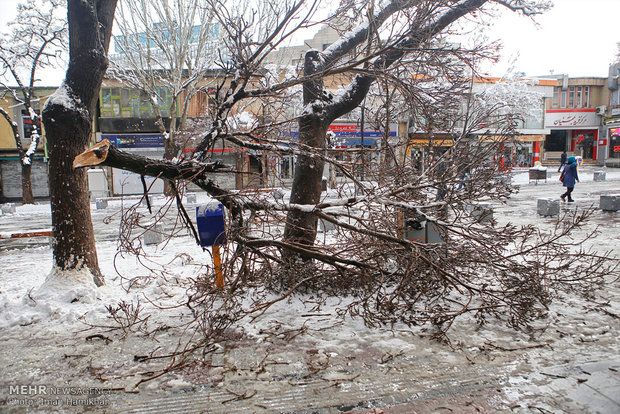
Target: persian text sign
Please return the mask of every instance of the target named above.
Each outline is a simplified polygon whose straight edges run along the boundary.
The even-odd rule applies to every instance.
[[[596,114],[595,110],[576,110],[572,111],[560,110],[557,111],[551,110],[546,112],[545,119],[545,127],[547,128],[562,129],[574,127],[594,127],[600,125],[600,119]]]

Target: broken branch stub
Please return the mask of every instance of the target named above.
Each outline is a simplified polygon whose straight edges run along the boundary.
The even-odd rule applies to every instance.
[[[104,139],[99,143],[76,156],[73,163],[73,168],[78,168],[89,167],[99,165],[112,167],[133,172],[142,175],[172,180],[181,179],[191,181],[196,183],[207,180],[206,174],[221,171],[230,171],[230,167],[219,161],[206,163],[198,163],[190,161],[177,162],[155,159],[125,152],[118,149],[108,140]]]

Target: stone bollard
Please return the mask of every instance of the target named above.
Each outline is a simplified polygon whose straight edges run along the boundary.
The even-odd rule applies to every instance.
[[[606,211],[620,211],[620,194],[611,194],[607,195],[600,195],[600,209]]]
[[[189,193],[187,194],[186,195],[186,202],[189,203],[196,203],[196,194],[194,193]]]
[[[471,211],[471,216],[476,219],[476,221],[480,223],[491,222],[493,219],[493,209],[490,203],[479,203],[474,205]]]
[[[273,195],[274,199],[279,200],[283,200],[285,194],[284,193],[281,189],[276,189],[273,193]]]
[[[537,211],[539,215],[546,216],[550,216],[559,215],[560,211],[560,200],[546,199],[537,199]]]
[[[593,180],[596,182],[605,181],[606,179],[606,173],[603,171],[595,171],[593,176]]]
[[[16,208],[14,203],[7,203],[2,205],[1,210],[3,215],[15,213],[16,212]]]
[[[104,199],[96,199],[96,209],[106,209],[108,206],[108,201]]]
[[[333,223],[329,221],[323,219],[319,219],[318,221],[319,227],[319,231],[322,232],[327,233],[336,229],[336,225]]]
[[[146,245],[150,245],[157,244],[163,241],[163,235],[161,232],[161,226],[158,224],[154,224],[156,225],[149,226],[143,235],[143,240]]]

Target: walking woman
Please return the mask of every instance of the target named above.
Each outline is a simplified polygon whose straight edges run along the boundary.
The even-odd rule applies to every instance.
[[[574,190],[575,182],[579,182],[577,170],[577,164],[576,159],[573,155],[567,159],[567,163],[565,166],[560,179],[563,182],[563,186],[566,187],[566,192],[560,196],[563,201],[574,202],[571,196],[572,191]],[[568,198],[568,200],[565,199]]]

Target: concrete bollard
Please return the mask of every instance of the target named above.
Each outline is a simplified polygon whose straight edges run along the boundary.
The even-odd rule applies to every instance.
[[[161,232],[161,225],[156,224],[151,226],[144,232],[143,236],[143,240],[146,245],[158,244],[163,241],[163,235]]]
[[[600,209],[606,211],[620,211],[620,194],[611,194],[607,195],[600,195]]]
[[[196,194],[194,193],[189,193],[187,194],[186,195],[186,202],[189,203],[196,203]]]
[[[108,201],[104,199],[96,199],[96,209],[106,209],[108,206]]]
[[[476,219],[476,221],[480,223],[491,222],[493,219],[493,209],[490,203],[480,203],[475,205],[474,205],[471,212],[471,216]]]
[[[605,181],[606,179],[606,173],[603,171],[595,171],[593,176],[593,180],[596,182]]]
[[[537,199],[537,211],[539,215],[546,216],[550,216],[559,215],[560,211],[560,201],[551,199]]]
[[[16,212],[16,208],[14,203],[7,203],[2,205],[1,210],[3,215],[15,213]]]
[[[319,227],[319,231],[322,232],[327,233],[336,229],[336,225],[333,223],[329,221],[323,219],[319,219],[318,221]]]

